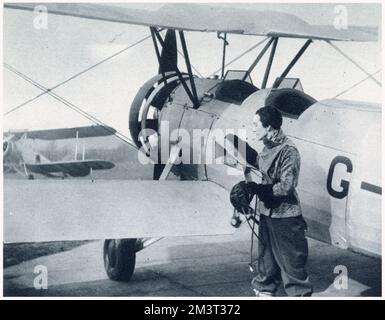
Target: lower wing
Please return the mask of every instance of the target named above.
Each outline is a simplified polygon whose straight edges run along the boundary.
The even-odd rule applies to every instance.
[[[100,239],[175,236],[232,234],[234,230],[229,223],[232,211],[226,190],[211,182],[205,181],[99,180],[92,181],[85,180],[4,180],[4,243]]]
[[[77,160],[75,161],[55,162],[36,164],[26,164],[27,169],[35,173],[45,174],[54,173],[64,173],[68,174],[73,177],[86,176],[89,174],[91,169],[96,170],[106,169],[110,169],[114,167],[114,165],[112,162],[100,160]]]

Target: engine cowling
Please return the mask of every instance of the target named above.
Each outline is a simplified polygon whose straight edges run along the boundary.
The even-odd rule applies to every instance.
[[[148,140],[150,133],[158,133],[158,123],[159,113],[168,99],[171,93],[180,82],[176,72],[166,72],[164,78],[162,74],[158,74],[146,82],[140,89],[132,102],[129,114],[129,128],[132,139],[138,148],[145,147],[145,144]],[[189,77],[185,74],[181,75],[185,78]]]

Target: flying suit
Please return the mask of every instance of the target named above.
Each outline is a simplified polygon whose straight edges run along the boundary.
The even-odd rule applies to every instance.
[[[294,144],[284,134],[280,129],[273,137],[264,140],[264,150],[256,157],[256,165],[263,175],[262,184],[271,187],[271,197],[274,205],[266,206],[262,200],[258,201],[257,210],[260,214],[259,231],[260,240],[258,244],[259,256],[257,263],[257,273],[252,281],[252,285],[257,291],[275,294],[281,279],[285,290],[289,296],[310,296],[312,292],[312,287],[305,268],[308,255],[308,244],[305,236],[306,224],[302,216],[299,198],[295,190],[297,185],[300,168],[300,155]]]

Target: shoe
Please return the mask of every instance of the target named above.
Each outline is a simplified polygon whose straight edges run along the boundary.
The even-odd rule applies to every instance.
[[[256,297],[274,297],[274,294],[271,292],[264,291],[260,291],[256,289],[253,289],[254,293],[255,291]]]

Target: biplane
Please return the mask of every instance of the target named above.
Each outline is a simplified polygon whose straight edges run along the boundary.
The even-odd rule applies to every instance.
[[[134,147],[140,151],[140,155],[152,160],[153,180],[58,180],[32,181],[26,180],[4,181],[4,243],[97,239],[105,239],[104,250],[105,269],[110,278],[116,280],[129,280],[134,272],[136,253],[164,237],[171,236],[232,234],[236,230],[228,223],[233,212],[228,197],[230,188],[244,177],[245,168],[250,168],[249,179],[258,179],[258,173],[240,154],[227,152],[226,136],[218,137],[217,133],[227,130],[252,132],[252,118],[257,109],[268,104],[278,108],[284,116],[283,130],[296,144],[301,154],[302,164],[298,189],[309,236],[342,248],[372,255],[381,255],[381,106],[377,104],[333,99],[319,101],[304,92],[300,79],[288,75],[314,41],[324,41],[331,45],[338,41],[377,41],[377,29],[363,26],[340,29],[330,26],[309,24],[297,16],[273,11],[212,8],[208,5],[178,4],[164,6],[157,10],[138,10],[119,5],[73,4],[45,4],[48,14],[62,15],[149,27],[159,65],[159,72],[140,88],[130,107],[128,124]],[[186,38],[186,32],[214,32],[223,40],[222,67],[220,74],[207,78],[195,75],[192,70]],[[263,36],[262,48],[251,65],[242,70],[226,70],[226,36],[230,34],[256,36]],[[270,86],[269,79],[280,38],[304,39],[304,44]],[[266,54],[268,58],[261,85],[253,83],[251,74]],[[200,129],[206,133],[197,145],[188,138],[177,136]],[[7,3],[5,8],[32,11],[37,4]],[[182,71],[177,60],[177,37],[180,44],[186,67]],[[216,160],[223,158],[222,164],[204,160],[210,152]],[[198,154],[200,161],[190,160],[193,154]],[[60,195],[66,201],[65,206],[56,196]],[[169,131],[176,132],[177,137],[170,138]],[[181,179],[169,179],[171,172]],[[166,159],[159,160],[159,154],[166,154]],[[250,144],[258,144],[248,136]],[[372,77],[380,87],[380,82]]]
[[[92,174],[93,170],[104,170],[113,168],[114,164],[112,162],[99,159],[85,159],[85,148],[83,144],[82,158],[78,160],[78,139],[90,137],[96,137],[112,135],[117,131],[112,128],[103,126],[90,126],[88,127],[83,127],[29,131],[20,131],[8,132],[3,139],[3,158],[4,172],[15,172],[30,179],[34,179],[34,173],[53,178],[58,177],[64,178],[69,176],[74,177],[84,177]],[[73,159],[64,161],[51,161],[41,153],[37,151],[26,142],[29,140],[49,140],[54,141],[64,139],[76,139],[75,144],[75,151]]]

